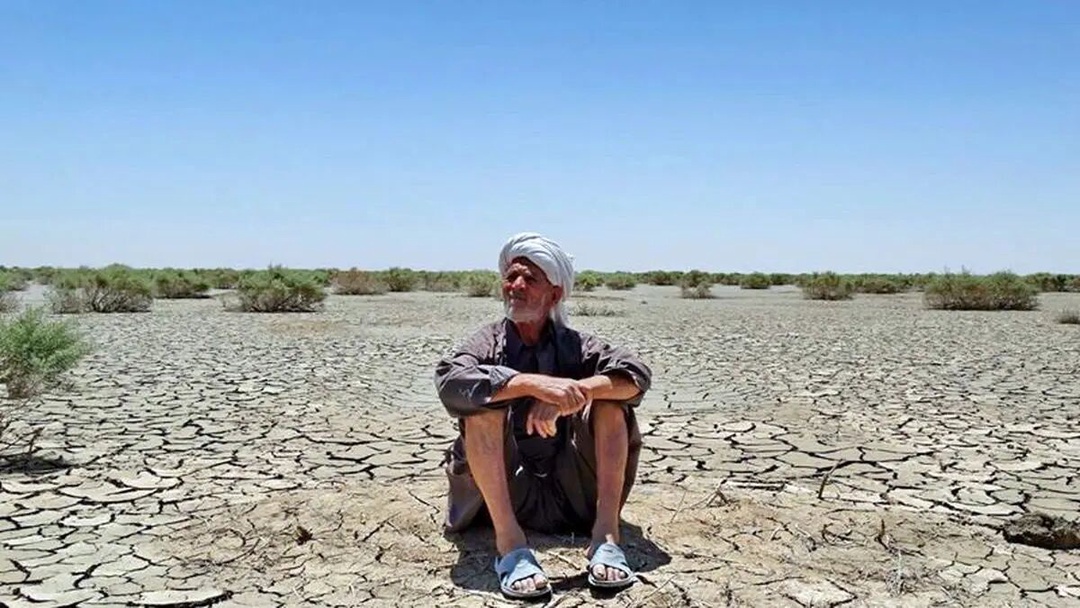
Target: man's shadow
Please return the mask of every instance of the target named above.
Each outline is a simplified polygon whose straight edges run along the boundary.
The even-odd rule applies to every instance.
[[[494,566],[497,554],[492,527],[486,513],[482,512],[467,530],[460,532],[444,532],[444,537],[456,546],[459,554],[457,563],[451,568],[451,580],[460,588],[497,594],[501,593],[498,578]],[[571,558],[577,570],[571,576],[561,576],[554,573],[549,560],[538,554],[547,575],[555,593],[588,588],[586,551],[589,544],[589,535],[557,535],[540,533],[526,529],[530,547],[538,552],[544,552],[553,548],[574,548],[574,554]],[[620,524],[620,547],[624,550],[629,566],[639,574],[645,574],[671,562],[671,556],[651,540],[645,537],[640,526],[622,520]],[[609,597],[619,591],[592,590],[594,597]],[[563,572],[570,564],[564,563],[558,567]]]

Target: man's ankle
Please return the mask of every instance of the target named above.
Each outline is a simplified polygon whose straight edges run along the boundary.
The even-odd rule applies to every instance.
[[[496,548],[500,556],[503,556],[514,550],[527,546],[528,542],[523,530],[520,527],[515,530],[508,530],[503,533],[496,533]]]

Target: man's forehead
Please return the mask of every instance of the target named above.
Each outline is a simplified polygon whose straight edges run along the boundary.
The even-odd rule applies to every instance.
[[[507,269],[507,272],[520,271],[524,269],[529,271],[539,276],[546,278],[546,274],[541,268],[526,257],[517,257],[512,259]]]

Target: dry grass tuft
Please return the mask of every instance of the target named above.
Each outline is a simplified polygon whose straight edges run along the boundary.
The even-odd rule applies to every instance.
[[[1056,317],[1056,321],[1061,324],[1080,325],[1080,310],[1074,309],[1068,309],[1060,312]]]
[[[604,317],[625,316],[628,312],[624,309],[617,308],[593,302],[578,302],[572,307],[571,314],[576,316],[591,317]]]

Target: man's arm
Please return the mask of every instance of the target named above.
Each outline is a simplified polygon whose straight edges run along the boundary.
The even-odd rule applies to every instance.
[[[645,394],[651,387],[652,371],[644,362],[627,348],[612,345],[591,334],[582,334],[582,356],[584,377],[580,382],[592,391],[592,399],[624,401],[633,406],[640,404]]]
[[[499,338],[495,335],[496,327],[490,326],[481,329],[472,335],[450,356],[441,360],[435,369],[435,383],[440,400],[451,415],[460,418],[498,407],[503,403],[523,397],[532,397],[540,401],[557,405],[561,409],[580,409],[588,401],[585,391],[575,380],[533,373],[522,373],[512,368],[493,363],[491,353]]]
[[[439,398],[452,417],[464,417],[490,409],[499,402],[514,398],[514,392],[520,388],[508,390],[507,385],[520,373],[509,367],[495,364],[490,357],[496,338],[495,327],[489,326],[480,329],[469,337],[449,356],[440,360],[436,366],[434,380]]]

